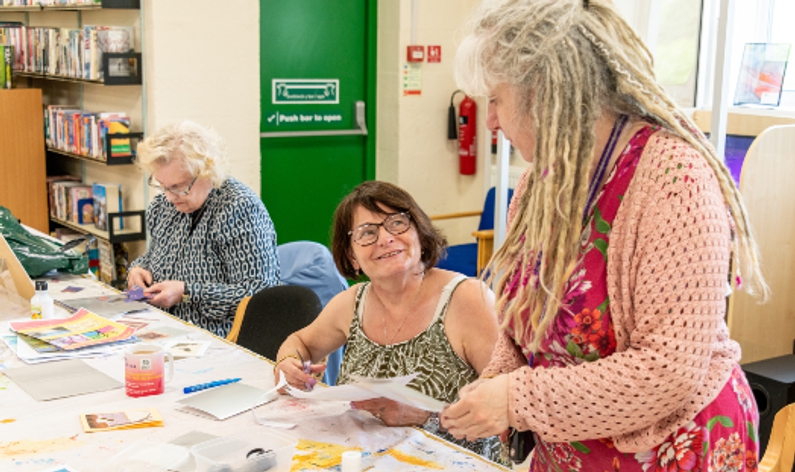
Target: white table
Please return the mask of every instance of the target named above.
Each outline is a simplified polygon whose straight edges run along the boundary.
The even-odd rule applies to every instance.
[[[146,329],[167,325],[189,330],[188,339],[213,341],[208,351],[202,358],[176,360],[174,376],[162,395],[139,398],[127,397],[123,388],[91,394],[43,402],[36,401],[4,375],[0,375],[0,470],[10,472],[38,472],[66,465],[79,472],[108,471],[103,465],[119,452],[139,443],[166,443],[192,430],[223,437],[248,430],[252,436],[266,433],[270,428],[258,425],[250,411],[223,421],[216,421],[178,411],[176,401],[184,397],[182,387],[220,379],[240,377],[244,383],[264,389],[273,387],[272,362],[157,310],[137,314],[153,320]],[[339,455],[344,450],[362,448],[365,469],[382,471],[447,470],[474,471],[507,470],[476,455],[415,428],[389,428],[368,414],[350,409],[348,405],[340,402],[317,404],[284,396],[255,410],[258,416],[274,419],[291,419],[299,424],[294,429],[278,431],[298,441],[288,461],[280,461],[274,471],[339,470]],[[164,427],[113,431],[87,434],[83,432],[77,416],[81,413],[120,411],[156,407],[164,418]],[[67,276],[50,282],[50,292],[56,299],[79,298],[113,291],[85,277]],[[85,360],[89,364],[123,383],[123,359],[120,354],[109,357]],[[24,365],[4,344],[0,343],[0,371]],[[77,294],[61,292],[67,286],[81,286],[86,288]],[[323,449],[331,455],[316,454]]]

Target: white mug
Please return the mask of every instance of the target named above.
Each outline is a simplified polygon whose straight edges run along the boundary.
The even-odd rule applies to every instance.
[[[172,380],[174,369],[174,362],[172,354],[159,345],[153,344],[137,344],[128,348],[125,353],[125,384],[126,394],[131,397],[137,397],[162,394],[166,382]],[[168,357],[169,371],[167,378],[165,376],[165,357]]]

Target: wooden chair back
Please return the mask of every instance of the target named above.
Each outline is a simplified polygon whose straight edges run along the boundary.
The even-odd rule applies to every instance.
[[[743,163],[740,182],[740,189],[759,246],[763,273],[772,292],[770,301],[763,305],[745,291],[735,291],[730,298],[727,321],[732,339],[740,343],[743,353],[742,364],[785,355],[791,353],[795,334],[795,272],[791,269],[795,261],[795,185],[791,184],[795,172],[795,125],[771,127],[762,132],[751,145]]]
[[[759,472],[790,472],[794,470],[793,465],[795,462],[795,403],[786,406],[779,411],[775,416],[770,439],[758,468]]]

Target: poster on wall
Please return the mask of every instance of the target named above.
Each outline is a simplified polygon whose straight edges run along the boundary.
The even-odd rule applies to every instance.
[[[744,50],[739,79],[735,94],[734,105],[753,104],[772,106],[779,105],[790,49],[790,44],[782,43],[746,43]]]
[[[410,63],[406,62],[403,67],[403,75],[402,88],[404,97],[412,95],[416,96],[420,96],[422,92],[422,68],[421,63]]]

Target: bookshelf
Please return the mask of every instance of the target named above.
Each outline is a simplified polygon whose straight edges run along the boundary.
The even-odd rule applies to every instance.
[[[100,71],[104,71],[104,79],[93,79],[28,71],[14,70],[15,86],[19,89],[40,90],[39,115],[43,105],[63,106],[89,113],[124,113],[130,120],[130,133],[122,136],[130,139],[133,155],[114,155],[108,144],[104,152],[106,158],[66,146],[55,146],[45,140],[46,176],[78,175],[88,187],[93,183],[118,184],[122,189],[123,211],[107,216],[123,219],[124,230],[104,231],[96,228],[92,223],[82,224],[56,217],[50,212],[43,231],[66,228],[82,233],[94,234],[106,247],[125,242],[130,261],[145,251],[145,204],[148,195],[145,178],[133,164],[135,143],[143,137],[145,130],[146,106],[142,56],[143,16],[140,0],[102,0],[94,4],[46,5],[18,7],[0,5],[0,21],[17,21],[30,28],[82,29],[88,25],[132,28],[133,34],[132,51],[121,53],[104,53],[99,64]],[[115,74],[108,69],[119,61],[129,65],[124,74]],[[77,62],[77,73],[81,75],[84,65]],[[38,127],[43,138],[46,119],[45,124]],[[121,135],[109,135],[107,142]],[[84,37],[81,33],[78,45],[83,43]],[[110,260],[115,261],[115,257],[111,251]],[[84,77],[88,77],[87,65]],[[46,186],[42,175],[42,185]]]
[[[50,216],[51,220],[61,225],[75,230],[80,232],[93,234],[97,237],[112,243],[118,243],[142,240],[145,236],[144,225],[145,211],[141,210],[139,211],[132,211],[116,213],[109,213],[107,217],[111,220],[118,218],[127,218],[134,217],[138,218],[139,222],[136,229],[126,229],[113,231],[112,226],[109,231],[98,230],[93,223],[85,224],[80,224]]]

